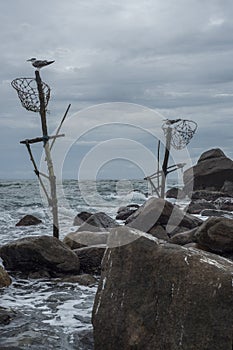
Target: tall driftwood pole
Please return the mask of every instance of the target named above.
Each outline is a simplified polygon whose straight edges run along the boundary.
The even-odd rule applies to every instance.
[[[51,195],[51,201],[50,206],[52,207],[53,223],[53,236],[57,238],[59,238],[59,233],[58,210],[57,202],[56,183],[56,178],[54,173],[53,164],[51,156],[47,126],[46,117],[46,113],[45,100],[43,90],[41,78],[38,70],[36,70],[35,73],[40,103],[40,112],[42,128],[43,138],[44,147],[48,170],[49,179]]]
[[[166,146],[164,158],[162,168],[162,172],[161,189],[161,198],[164,198],[165,194],[165,189],[166,179],[168,172],[168,164],[170,152],[171,143],[172,129],[173,128],[169,127],[167,128],[166,139]]]

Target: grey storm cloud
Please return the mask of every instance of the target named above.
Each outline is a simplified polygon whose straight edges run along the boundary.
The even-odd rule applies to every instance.
[[[72,104],[72,113],[95,104],[113,102],[124,102],[140,104],[158,110],[167,118],[181,117],[195,120],[199,126],[197,134],[189,146],[190,155],[194,161],[202,151],[217,145],[233,158],[231,146],[233,79],[232,63],[233,59],[233,3],[229,0],[124,0],[94,0],[90,1],[78,0],[41,0],[39,6],[28,0],[2,1],[0,3],[0,66],[0,115],[2,162],[0,177],[9,176],[13,163],[17,168],[17,174],[25,176],[25,156],[18,143],[20,139],[38,135],[40,131],[39,120],[36,115],[23,109],[10,83],[16,77],[33,77],[34,71],[26,59],[33,57],[45,59],[55,59],[55,63],[41,72],[42,78],[52,87],[52,92],[48,117],[51,131],[57,126],[68,104]],[[9,138],[14,145],[9,146]]]

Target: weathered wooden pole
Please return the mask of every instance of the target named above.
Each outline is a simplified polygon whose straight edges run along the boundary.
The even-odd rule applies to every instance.
[[[170,152],[171,142],[172,133],[172,129],[169,125],[167,128],[166,137],[166,146],[164,158],[162,168],[162,172],[161,189],[161,198],[164,198],[165,194],[166,176],[167,178],[168,170],[168,164]]]
[[[159,174],[160,168],[160,145],[161,143],[159,139],[158,143],[157,154],[157,174]],[[157,188],[159,192],[160,186],[160,176],[158,176],[157,179]]]
[[[43,139],[44,147],[46,159],[48,170],[49,179],[51,195],[51,202],[50,204],[52,208],[53,222],[53,236],[57,238],[59,238],[59,233],[58,210],[57,202],[56,185],[56,178],[54,172],[50,149],[48,132],[47,128],[46,113],[45,100],[44,96],[42,83],[40,75],[38,70],[36,70],[35,73],[40,103],[40,111]]]

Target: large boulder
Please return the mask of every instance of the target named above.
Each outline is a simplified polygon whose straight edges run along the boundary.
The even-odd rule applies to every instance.
[[[223,258],[213,254],[161,242],[147,234],[125,227],[121,227],[112,230],[110,234],[109,247],[104,256],[101,278],[95,300],[92,317],[94,332],[95,350],[141,349],[148,350],[205,350],[232,350],[232,310],[233,306],[232,291],[232,281],[233,263]],[[126,235],[131,243],[125,244]]]
[[[116,221],[106,214],[102,212],[100,212],[90,216],[78,229],[77,232],[88,231],[94,232],[103,231],[108,231],[109,228],[113,228],[120,225],[116,222]]]
[[[223,252],[233,252],[233,220],[226,218],[210,217],[199,227],[195,234],[195,238],[198,243],[206,247],[214,252],[222,253]]]
[[[0,288],[6,287],[10,285],[12,281],[11,280],[10,276],[8,275],[7,270],[6,272],[2,266],[0,266]]]
[[[81,232],[72,232],[68,234],[64,237],[63,242],[64,243],[72,249],[76,249],[88,246],[96,245],[101,244],[106,244],[108,238],[109,232],[95,232],[83,231]]]
[[[177,227],[182,227],[186,229],[191,229],[201,224],[203,221],[189,214],[185,214],[182,210],[168,201],[161,198],[151,198],[143,204],[139,209],[126,220],[126,224],[130,227],[149,233],[153,231],[154,227],[158,225],[162,225],[171,236],[175,232]]]
[[[76,254],[63,243],[56,238],[47,236],[33,236],[35,237],[30,237],[19,239],[2,246],[0,249],[0,255],[3,260],[3,264],[7,270],[23,272],[23,273],[28,274],[32,272],[42,271],[42,272],[46,271],[52,276],[57,274],[78,273],[80,268],[79,264],[79,260]]]
[[[26,215],[15,225],[18,226],[26,226],[37,225],[42,223],[42,221],[36,217],[32,215]]]
[[[203,153],[199,159],[196,165],[188,169],[184,173],[184,189],[186,193],[193,191],[207,189],[215,191],[220,191],[223,187],[225,181],[232,181],[233,175],[233,161],[226,156],[223,151],[217,148],[209,150]]]

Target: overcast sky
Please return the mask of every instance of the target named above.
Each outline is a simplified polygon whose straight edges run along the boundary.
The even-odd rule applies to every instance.
[[[195,162],[202,152],[212,147],[220,147],[229,157],[233,158],[232,137],[233,99],[233,2],[229,0],[53,0],[40,0],[39,5],[30,0],[0,0],[0,62],[1,66],[0,75],[0,178],[33,178],[32,168],[25,148],[18,142],[23,139],[41,135],[39,115],[27,111],[21,106],[15,90],[11,87],[10,82],[16,77],[34,77],[34,71],[27,59],[33,57],[40,59],[55,59],[55,63],[41,71],[42,78],[52,89],[49,107],[48,122],[51,133],[56,128],[68,104],[71,103],[70,118],[78,111],[97,104],[123,102],[127,104],[138,104],[157,111],[167,118],[180,118],[191,119],[198,123],[198,130],[188,148],[192,161]],[[73,177],[78,171],[79,165],[92,148],[112,139],[123,137],[122,145],[127,140],[135,141],[153,152],[155,148],[155,140],[144,130],[135,131],[134,122],[132,127],[122,125],[121,131],[113,125],[101,128],[101,124],[109,121],[100,114],[92,114],[90,118],[96,118],[100,126],[88,133],[93,124],[91,120],[76,116],[77,125],[82,129],[84,124],[90,122],[90,126],[85,126],[85,139],[79,139],[76,145],[72,145],[64,163],[64,177]],[[114,154],[115,162],[107,162],[100,170],[103,176],[113,177],[131,177],[135,174],[140,177],[143,172],[138,165],[134,165],[134,160],[119,151],[119,155]],[[139,107],[142,124],[147,116]],[[40,145],[36,145],[35,150],[38,160],[40,157]],[[112,148],[118,145],[114,142],[105,144],[108,149]],[[109,122],[124,122],[110,117]],[[116,162],[117,158],[122,158],[121,164]],[[154,127],[152,121],[147,130]]]

